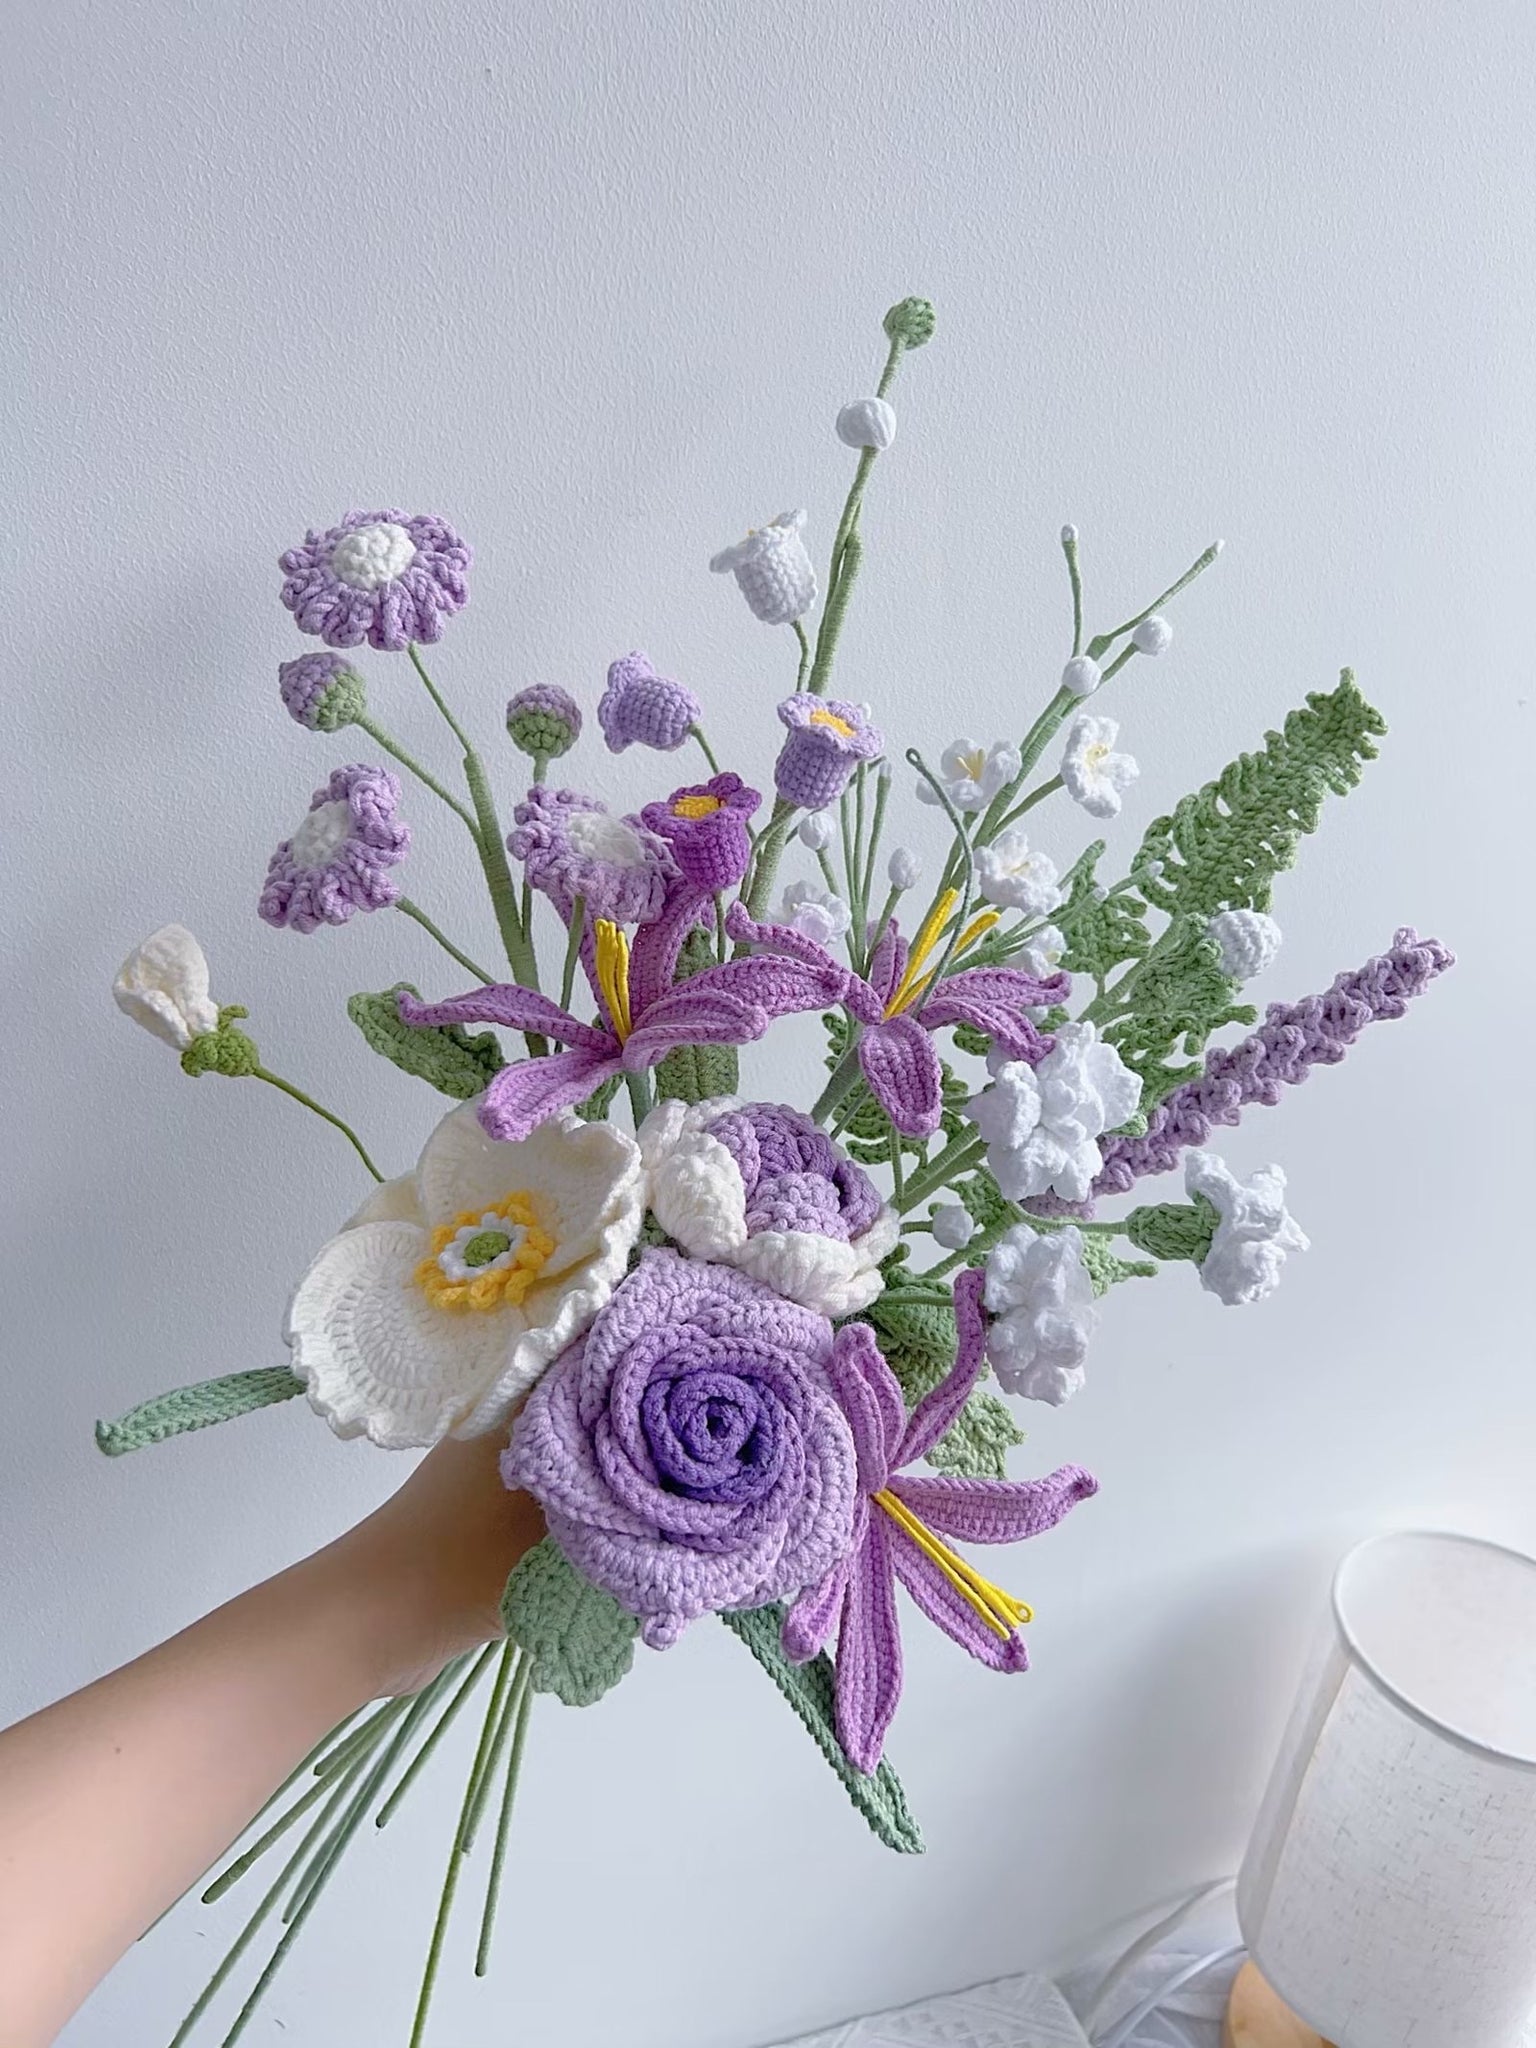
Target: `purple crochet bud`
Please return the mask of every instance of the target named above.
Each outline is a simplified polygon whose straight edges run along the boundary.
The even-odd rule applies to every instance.
[[[883,735],[869,723],[863,707],[843,700],[823,699],[801,692],[778,705],[778,715],[789,732],[774,769],[776,791],[783,799],[801,808],[814,811],[839,798],[859,763],[880,757],[884,749]]]
[[[833,1336],[826,1318],[782,1300],[731,1268],[688,1261],[669,1251],[650,1251],[586,1332],[540,1379],[518,1417],[500,1467],[507,1487],[531,1491],[544,1510],[550,1535],[580,1573],[641,1619],[644,1640],[665,1648],[698,1616],[792,1597],[847,1556],[852,1546],[856,1476],[852,1431],[824,1380]]]
[[[309,811],[297,830],[273,853],[257,911],[266,923],[307,933],[322,924],[343,925],[359,910],[368,911],[392,905],[402,893],[388,871],[405,857],[410,845],[410,829],[394,816],[402,794],[399,782],[391,772],[359,763],[336,769],[326,784],[314,792]]]
[[[644,652],[635,651],[611,663],[597,715],[610,752],[620,753],[633,743],[661,751],[674,751],[684,743],[691,727],[700,720],[700,705],[692,692],[678,682],[659,675]]]
[[[333,653],[308,653],[279,665],[279,684],[282,701],[294,720],[309,730],[331,733],[360,719],[367,706],[363,678],[347,660]]]
[[[622,924],[648,923],[660,915],[674,867],[663,841],[636,821],[613,816],[600,801],[573,790],[552,790],[537,784],[514,810],[515,824],[506,844],[514,857],[524,862],[527,881],[551,899],[563,919],[570,921],[577,898],[584,900],[586,917]]]
[[[715,894],[734,888],[744,877],[751,858],[751,844],[746,823],[762,805],[760,793],[744,784],[741,777],[730,772],[715,776],[707,782],[675,790],[664,802],[647,804],[640,813],[642,824],[666,842],[681,873],[698,887]]]
[[[412,641],[431,643],[441,638],[443,620],[467,603],[466,573],[473,559],[468,545],[442,519],[389,510],[347,513],[338,525],[322,532],[310,529],[303,543],[278,558],[285,576],[280,595],[301,630],[318,636],[334,647],[354,646],[364,641],[381,650],[400,651]]]
[[[583,722],[580,708],[570,694],[556,685],[538,684],[519,692],[510,699],[506,713],[506,726],[513,743],[533,760],[553,760],[568,752],[580,735]]]

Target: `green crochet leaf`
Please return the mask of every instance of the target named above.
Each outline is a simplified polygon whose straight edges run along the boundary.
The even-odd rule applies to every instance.
[[[1052,917],[1067,943],[1061,964],[1071,975],[1092,977],[1102,985],[1119,967],[1145,956],[1152,942],[1145,920],[1145,903],[1133,893],[1099,896],[1096,870],[1107,843],[1101,840],[1087,847],[1064,879],[1065,900]]]
[[[973,1390],[956,1421],[928,1454],[927,1462],[941,1474],[972,1478],[1007,1479],[1007,1454],[1027,1441],[1005,1402],[996,1394],[983,1386]]]
[[[114,1458],[182,1434],[219,1424],[264,1407],[286,1401],[304,1392],[305,1383],[285,1367],[272,1367],[239,1373],[170,1391],[141,1404],[115,1421],[97,1421],[94,1434],[99,1451]]]
[[[1175,1087],[1200,1075],[1205,1044],[1214,1031],[1230,1023],[1251,1024],[1258,1014],[1252,1006],[1233,1001],[1238,985],[1222,973],[1217,945],[1209,938],[1204,917],[1182,916],[1172,921],[1116,998],[1111,998],[1112,1020],[1104,1025],[1103,1036],[1144,1083],[1140,1111],[1143,1115]],[[1180,1053],[1187,1063],[1169,1064]]]
[[[834,1666],[823,1652],[803,1664],[792,1663],[782,1648],[781,1633],[783,1610],[775,1605],[754,1610],[723,1613],[721,1618],[744,1643],[789,1703],[879,1840],[897,1853],[921,1854],[925,1846],[919,1826],[911,1814],[901,1782],[888,1762],[883,1760],[871,1776],[859,1772],[846,1757],[836,1735]]]
[[[496,1037],[489,1031],[470,1034],[461,1026],[417,1026],[406,1023],[397,1012],[400,993],[419,996],[419,990],[404,981],[381,993],[357,993],[347,1001],[347,1012],[372,1049],[412,1076],[426,1081],[446,1095],[463,1102],[481,1093],[506,1062]]]
[[[684,1045],[673,1048],[658,1064],[655,1070],[657,1100],[675,1098],[691,1104],[716,1096],[735,1094],[739,1081],[739,1061],[737,1048],[725,1045]]]
[[[958,1345],[953,1309],[931,1304],[897,1302],[881,1297],[865,1313],[879,1340],[882,1352],[901,1387],[909,1410],[953,1368]],[[959,1477],[1006,1478],[1006,1453],[1026,1441],[1005,1403],[985,1386],[976,1386],[956,1420],[928,1453],[927,1462],[936,1470]]]
[[[1387,730],[1383,718],[1362,696],[1347,668],[1332,693],[1314,692],[1288,716],[1281,731],[1268,733],[1260,753],[1240,756],[1217,777],[1148,828],[1132,870],[1143,876],[1148,862],[1162,862],[1162,874],[1142,882],[1147,899],[1170,915],[1189,914],[1205,920],[1224,907],[1269,910],[1274,876],[1294,863],[1300,838],[1316,829],[1325,796],[1345,794],[1359,782],[1362,764],[1376,756],[1375,739]]]
[[[522,1557],[508,1578],[500,1612],[507,1633],[532,1659],[531,1685],[535,1691],[554,1693],[566,1706],[586,1707],[604,1696],[631,1668],[639,1622],[610,1596],[581,1577],[551,1538],[547,1537]]]
[[[1132,1210],[1125,1220],[1125,1232],[1130,1242],[1157,1260],[1188,1260],[1201,1264],[1209,1250],[1220,1218],[1214,1206],[1201,1195],[1193,1203],[1144,1205]]]
[[[588,1099],[577,1107],[577,1115],[585,1121],[595,1122],[604,1120],[623,1077],[615,1075],[601,1084]]]
[[[1157,1269],[1154,1264],[1144,1261],[1128,1261],[1117,1254],[1106,1237],[1093,1231],[1082,1234],[1082,1261],[1096,1295],[1102,1297],[1112,1286],[1132,1277],[1155,1277]]]

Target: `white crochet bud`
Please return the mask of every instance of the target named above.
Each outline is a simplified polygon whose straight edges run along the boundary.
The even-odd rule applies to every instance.
[[[208,963],[195,937],[181,925],[171,924],[157,930],[126,958],[112,987],[117,1007],[141,1026],[178,1051],[185,1051],[195,1038],[218,1029],[219,1009],[210,999]]]
[[[816,573],[799,533],[808,515],[803,509],[782,513],[766,527],[752,530],[743,540],[712,557],[709,566],[714,573],[733,573],[754,615],[763,622],[778,626],[799,619],[814,606],[817,593]]]
[[[908,848],[898,846],[892,850],[887,865],[887,875],[892,888],[904,891],[914,887],[921,872],[920,863],[916,854]]]
[[[1131,636],[1133,643],[1141,653],[1152,656],[1161,655],[1171,643],[1173,636],[1172,625],[1160,615],[1154,614],[1138,623]]]
[[[1209,922],[1206,933],[1218,946],[1222,974],[1238,981],[1248,981],[1264,971],[1276,957],[1282,941],[1281,931],[1275,920],[1267,914],[1249,909],[1219,911]]]
[[[797,835],[803,845],[813,852],[823,852],[831,845],[835,831],[834,823],[828,810],[809,812],[800,822],[797,828]]]
[[[838,412],[835,431],[842,442],[851,447],[884,451],[890,447],[896,435],[897,420],[894,410],[886,401],[878,397],[869,397],[851,401]]]
[[[935,1243],[945,1250],[960,1251],[967,1247],[975,1233],[976,1225],[968,1210],[958,1204],[947,1204],[934,1210],[931,1219],[931,1231]]]
[[[1061,679],[1061,687],[1074,697],[1080,699],[1088,697],[1098,689],[1102,680],[1102,672],[1098,663],[1088,656],[1080,654],[1071,658],[1065,665]]]
[[[1075,526],[1069,523],[1063,526],[1061,530],[1061,545],[1066,548],[1076,545],[1079,537],[1078,531]]]

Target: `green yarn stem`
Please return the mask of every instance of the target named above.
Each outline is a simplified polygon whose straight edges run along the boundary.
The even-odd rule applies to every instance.
[[[509,1641],[499,1680],[502,1691],[499,1718],[461,1840],[461,1854],[471,1855],[488,1803],[492,1784],[496,1778],[514,1728],[516,1716],[531,1681],[533,1661]],[[510,1685],[503,1682],[506,1673],[511,1673]]]
[[[519,1699],[511,1752],[507,1767],[477,1948],[475,1974],[483,1978],[487,1972],[504,1871],[511,1820],[519,1783],[523,1756],[534,1695],[530,1681],[524,1685]],[[525,1666],[526,1677],[531,1681],[531,1662]]]
[[[812,652],[810,643],[801,620],[797,619],[791,623],[799,645],[800,652],[795,685],[796,695],[804,690],[807,671],[810,664]]]
[[[410,659],[433,702],[447,723],[466,756],[474,752],[473,746],[424,666],[416,643],[410,642],[407,647]]]
[[[499,1646],[492,1642],[477,1655],[455,1694],[420,1750],[376,1815],[375,1826],[380,1829],[386,1826],[406,1794],[431,1758],[461,1710]]]
[[[822,1124],[851,1091],[861,1077],[861,1069],[858,1053],[858,1040],[856,1036],[842,1056],[822,1092],[810,1112],[813,1121]]]
[[[369,1775],[357,1796],[359,1800],[377,1790],[383,1772],[398,1753],[401,1740],[420,1717],[421,1699],[402,1696],[389,1701],[373,1741],[365,1752],[370,1764]],[[350,1806],[334,1833],[325,1839],[316,1855],[300,1874],[281,1917],[289,1925],[295,1920],[325,1870],[331,1867],[334,1847],[352,1816]],[[382,1761],[374,1763],[375,1754],[393,1730],[393,1737]]]
[[[779,796],[758,843],[750,887],[745,899],[750,916],[762,921],[796,807]],[[746,950],[744,944],[738,947],[738,953]]]
[[[521,922],[514,883],[486,771],[478,754],[471,750],[465,755],[464,770],[479,824],[478,839],[481,861],[507,960],[519,985],[538,988],[537,972],[530,942]]]
[[[852,958],[855,943],[857,838],[853,820],[854,803],[852,785],[845,788],[839,800],[839,826],[844,875],[844,882],[839,893],[847,903],[850,914],[848,949]]]
[[[644,1074],[626,1072],[624,1078],[630,1102],[634,1127],[637,1132],[648,1114],[651,1106],[648,1082]]]
[[[728,948],[728,937],[726,925],[727,907],[724,891],[716,891],[714,898],[716,937],[716,964],[723,964],[727,958]]]
[[[458,815],[472,835],[477,835],[476,821],[470,811],[396,741],[368,713],[362,712],[351,721],[370,736],[378,746],[395,759]]]
[[[902,1202],[904,1190],[904,1174],[901,1133],[892,1125],[889,1137],[890,1161],[893,1184],[893,1200],[899,1211]]]
[[[721,772],[719,763],[700,725],[694,724],[688,728],[689,734],[696,742],[703,753],[713,775],[718,776]]]
[[[179,1435],[212,1426],[293,1398],[304,1391],[304,1383],[285,1367],[271,1367],[233,1374],[163,1393],[135,1407],[114,1421],[97,1420],[94,1431],[97,1448],[107,1457],[118,1457]]]
[[[1058,774],[1034,790],[1001,819],[997,828],[999,833],[1008,829],[1044,800],[1062,789],[1065,785],[1062,776]]]
[[[560,1006],[569,1011],[575,974],[585,927],[585,898],[578,894],[573,902],[567,947],[563,967],[560,1000]]]
[[[201,1893],[201,1904],[213,1905],[228,1892],[290,1827],[321,1799],[329,1797],[336,1788],[327,1778],[320,1778],[272,1824],[268,1829]]]
[[[341,1118],[325,1108],[298,1087],[259,1065],[251,1067],[251,1075],[274,1087],[298,1102],[341,1132],[354,1148],[367,1170],[376,1182],[382,1183],[385,1177],[377,1167],[354,1130]]]
[[[836,587],[829,596],[817,642],[817,652],[807,687],[810,694],[825,695],[830,675],[832,657],[844,623],[853,588],[862,560],[862,543],[857,522],[848,531],[842,543]]]
[[[955,835],[955,844],[951,854],[951,867],[957,867],[962,879],[960,901],[949,928],[949,936],[936,970],[928,976],[925,990],[911,1014],[919,1016],[948,970],[960,937],[968,923],[974,887],[974,862],[964,825],[948,793],[929,769],[917,749],[910,748],[906,750],[906,760],[929,785],[937,801],[945,812]]]
[[[394,908],[405,914],[420,926],[461,966],[484,985],[492,985],[495,979],[449,939],[426,913],[409,898],[402,896],[396,900]]]
[[[865,965],[866,971],[885,934],[903,890],[893,885],[889,891],[869,943],[868,954]]]
[[[1124,623],[1090,641],[1087,650],[1089,657],[1097,661],[1117,639],[1130,632],[1182,591],[1216,560],[1221,550],[1221,542],[1210,544],[1180,577],[1146,607]]]
[[[874,886],[874,869],[882,834],[892,778],[888,773],[878,772],[876,778],[876,792],[873,816],[864,862],[860,897],[863,922],[860,927],[859,942],[861,952],[860,971],[866,974],[872,953],[868,928],[868,914]]]
[[[370,1715],[314,1764],[314,1774],[321,1778],[333,1776],[338,1769],[351,1762],[359,1751],[371,1750],[384,1731],[382,1726],[394,1702],[385,1701],[374,1707]]]
[[[962,1133],[945,1148],[928,1168],[918,1171],[908,1182],[901,1210],[905,1213],[981,1161],[985,1151],[985,1141],[978,1133]]]
[[[1072,656],[1076,658],[1082,651],[1083,615],[1083,593],[1078,548],[1078,537],[1074,528],[1068,527],[1063,530],[1061,542],[1067,565],[1071,589],[1073,620]]]

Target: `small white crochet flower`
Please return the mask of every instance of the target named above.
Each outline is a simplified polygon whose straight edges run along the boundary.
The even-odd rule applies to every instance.
[[[804,509],[782,513],[765,527],[751,530],[743,540],[715,555],[708,564],[713,573],[733,573],[756,618],[777,626],[795,621],[811,609],[817,598],[816,572],[800,536],[808,514]]]
[[[830,812],[826,809],[807,813],[800,821],[796,829],[800,842],[813,852],[823,852],[831,845],[836,828]]]
[[[948,1251],[960,1251],[967,1247],[975,1234],[976,1224],[969,1211],[962,1204],[947,1204],[934,1209],[931,1219],[931,1232],[935,1244]]]
[[[819,945],[828,947],[847,933],[851,920],[850,907],[840,896],[813,881],[803,880],[787,885],[772,921],[789,927]]]
[[[1276,921],[1265,913],[1249,909],[1223,910],[1213,916],[1207,928],[1208,935],[1217,945],[1222,973],[1235,980],[1246,981],[1260,974],[1273,962],[1281,945],[1282,933]]]
[[[1002,832],[990,845],[978,849],[975,859],[976,880],[984,899],[1001,908],[1018,910],[1032,917],[1048,915],[1062,902],[1057,867],[1047,855],[1030,847],[1027,835],[1019,825]]]
[[[896,435],[897,421],[895,412],[888,402],[878,397],[869,397],[851,401],[838,412],[835,431],[845,445],[861,449],[869,448],[882,452],[891,446]]]
[[[474,1437],[502,1427],[514,1402],[594,1319],[624,1274],[645,1213],[640,1154],[634,1139],[608,1123],[584,1123],[571,1111],[552,1118],[519,1142],[496,1141],[483,1132],[471,1102],[445,1116],[429,1138],[414,1173],[383,1185],[318,1255],[292,1297],[284,1333],[311,1403],[343,1438],[361,1434],[389,1449],[428,1446],[448,1435]]]
[[[1061,687],[1071,695],[1080,699],[1088,697],[1098,689],[1102,681],[1102,672],[1098,663],[1086,655],[1077,655],[1068,660],[1062,672]]]
[[[1157,656],[1166,651],[1173,638],[1173,627],[1162,615],[1153,614],[1139,623],[1132,632],[1131,639],[1138,650],[1145,655]]]
[[[987,1143],[987,1161],[1005,1198],[1016,1202],[1050,1191],[1066,1201],[1084,1201],[1103,1162],[1097,1139],[1125,1123],[1139,1105],[1143,1085],[1111,1046],[1099,1041],[1096,1025],[1076,1023],[1061,1027],[1052,1050],[1036,1069],[1021,1061],[999,1062],[992,1084],[971,1100],[966,1111]]]
[[[1227,1305],[1243,1305],[1263,1299],[1277,1287],[1288,1252],[1309,1250],[1309,1240],[1284,1205],[1286,1179],[1282,1169],[1273,1164],[1257,1169],[1246,1182],[1239,1182],[1219,1155],[1191,1150],[1185,1160],[1186,1193],[1203,1198],[1217,1210],[1220,1219],[1200,1271],[1202,1285]]]
[[[124,1013],[177,1051],[185,1051],[194,1038],[218,1029],[218,1009],[209,996],[209,968],[196,937],[179,924],[168,924],[155,932],[127,956],[113,984],[114,1000]]]
[[[1053,925],[1047,925],[1035,933],[1034,937],[1022,948],[1016,964],[1034,978],[1042,980],[1051,978],[1058,969],[1066,950],[1066,940],[1061,931]]]
[[[938,779],[955,808],[964,813],[981,812],[1020,771],[1020,757],[1016,746],[1002,741],[987,749],[966,737],[953,742],[941,755]],[[919,800],[937,805],[939,796],[925,780],[916,786]]]
[[[900,1219],[890,1205],[882,1205],[864,1230],[850,1240],[812,1230],[749,1228],[746,1184],[735,1156],[709,1128],[722,1117],[748,1107],[740,1096],[722,1096],[690,1106],[671,1098],[657,1105],[640,1127],[639,1140],[647,1176],[647,1201],[659,1225],[692,1257],[730,1264],[788,1300],[834,1319],[854,1314],[874,1300],[884,1288],[879,1264],[893,1250],[900,1234]]]
[[[1107,819],[1120,813],[1123,792],[1139,776],[1139,765],[1131,755],[1112,751],[1119,731],[1117,720],[1083,712],[1077,716],[1069,729],[1059,771],[1069,795],[1094,818]]]
[[[1093,1288],[1082,1258],[1082,1234],[1073,1226],[1042,1234],[1023,1223],[1013,1226],[987,1256],[984,1301],[996,1319],[989,1330],[987,1353],[1001,1384],[1010,1392],[1058,1407],[1080,1390],[1084,1380],[1083,1361],[1099,1318]]]
[[[915,852],[903,846],[893,848],[887,863],[887,875],[891,888],[903,891],[910,890],[918,881],[921,871],[921,865]]]

